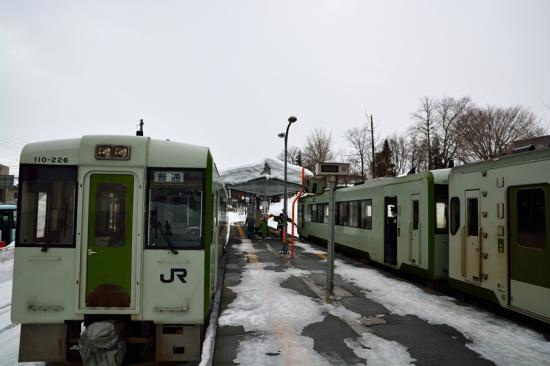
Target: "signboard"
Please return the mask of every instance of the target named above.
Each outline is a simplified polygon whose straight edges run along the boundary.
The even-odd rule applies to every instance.
[[[349,175],[349,163],[317,163],[315,167],[315,176],[334,176],[338,175],[341,176],[345,176]]]
[[[184,171],[155,171],[154,174],[154,182],[157,183],[180,183],[184,182]]]
[[[12,175],[0,175],[0,188],[12,188],[14,185],[14,176]]]

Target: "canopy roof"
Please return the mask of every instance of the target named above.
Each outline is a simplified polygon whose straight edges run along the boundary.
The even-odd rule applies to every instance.
[[[227,169],[221,172],[223,181],[227,188],[255,194],[261,196],[270,196],[284,194],[284,162],[280,160],[272,158],[266,158],[256,162],[245,164]],[[301,190],[301,167],[287,163],[287,172],[288,192],[294,192]],[[309,170],[305,169],[303,173],[307,176],[313,175]]]

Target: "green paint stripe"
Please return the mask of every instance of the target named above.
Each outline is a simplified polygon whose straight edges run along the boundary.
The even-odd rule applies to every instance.
[[[98,254],[87,257],[88,265],[87,273],[86,290],[87,295],[97,286],[106,284],[117,285],[123,288],[131,296],[132,223],[133,213],[133,194],[134,180],[132,175],[102,174],[93,174],[90,179],[89,211],[88,218],[89,227],[87,236],[88,238],[88,248]],[[120,184],[127,186],[126,199],[125,226],[125,241],[123,246],[117,247],[99,247],[95,245],[96,211],[97,190],[98,186],[103,183]]]
[[[436,222],[435,213],[435,191],[434,178],[432,173],[428,172],[427,176],[428,192],[428,251],[429,255],[428,262],[428,271],[431,278],[435,278],[435,220]]]
[[[204,233],[204,274],[204,317],[208,312],[210,305],[211,294],[210,293],[211,260],[212,226],[213,225],[212,218],[213,215],[212,210],[212,189],[213,159],[209,150],[207,158],[207,165],[205,181],[205,202],[204,223],[203,227]]]

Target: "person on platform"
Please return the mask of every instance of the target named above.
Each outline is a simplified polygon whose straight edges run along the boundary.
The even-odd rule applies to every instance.
[[[251,239],[253,234],[254,234],[255,228],[255,221],[253,216],[252,215],[248,215],[245,222],[246,229],[246,233],[248,238]]]
[[[268,235],[268,221],[266,216],[263,216],[259,224],[259,228],[260,234],[263,241]]]

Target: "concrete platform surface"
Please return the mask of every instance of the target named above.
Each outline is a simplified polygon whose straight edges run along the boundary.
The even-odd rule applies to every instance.
[[[550,365],[550,343],[540,334],[499,316],[438,294],[369,266],[365,262],[337,254],[334,296],[327,303],[324,289],[326,261],[325,249],[306,243],[297,243],[294,259],[280,253],[281,242],[276,239],[244,238],[243,228],[232,226],[234,238],[228,252],[214,357],[214,365],[422,365]]]

